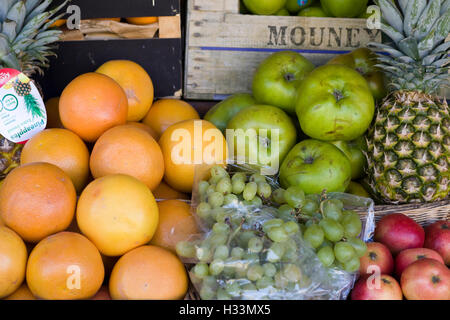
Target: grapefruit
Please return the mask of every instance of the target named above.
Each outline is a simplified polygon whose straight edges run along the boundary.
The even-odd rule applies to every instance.
[[[165,130],[170,126],[177,123],[187,120],[194,119],[201,119],[198,113],[191,105],[184,101],[175,99],[162,99],[155,102],[150,110],[145,117],[142,122],[152,128],[156,133],[160,137]]]
[[[203,164],[203,169],[219,164],[225,166],[227,157],[227,143],[222,133],[210,122],[203,120],[187,120],[171,126],[164,132],[159,141],[163,153],[165,165],[165,174],[164,179],[170,186],[179,191],[187,193],[192,192],[196,165]]]
[[[125,19],[128,23],[138,25],[145,25],[152,24],[158,22],[158,17],[129,17]]]
[[[151,244],[159,246],[169,250],[175,253],[176,244],[181,241],[189,240],[189,238],[199,232],[196,222],[190,211],[190,205],[185,202],[178,200],[166,200],[164,201],[158,202],[159,214],[159,224],[151,241]]]
[[[106,131],[115,126],[126,123],[128,110],[128,100],[126,94],[120,85],[113,79],[105,75],[98,73],[88,73],[79,76],[69,83],[62,93],[59,104],[59,111],[62,123],[64,127],[74,132],[84,140],[88,142],[94,142]]]
[[[156,188],[160,183],[164,174],[164,161],[162,152],[160,146],[152,136],[147,132],[132,125],[124,125],[111,128],[101,136],[96,143],[91,154],[90,165],[92,175],[97,178],[112,174],[126,174],[135,177],[147,185],[152,190]]]
[[[153,191],[154,197],[158,200],[169,200],[173,199],[188,200],[190,199],[189,196],[184,193],[175,190],[163,181],[161,181],[160,185]]]
[[[6,300],[23,300],[21,301],[30,300],[36,300],[36,299],[31,292],[28,287],[26,283],[23,283],[14,293],[3,299]]]
[[[154,93],[154,89],[152,81],[146,70],[136,63],[128,60],[112,60],[99,67],[96,72],[106,75],[114,79],[122,87],[126,94],[128,99],[128,112],[127,121],[141,121],[148,112],[153,103]]]
[[[148,243],[154,235],[158,222],[158,207],[150,189],[142,182],[130,176],[118,174],[119,175],[109,175],[95,180],[88,185],[82,193],[79,199],[77,209],[77,220],[80,230],[95,244],[102,254],[109,256],[120,256],[132,249]]]
[[[109,290],[107,286],[102,286],[98,292],[97,292],[95,296],[90,299],[92,300],[112,300],[110,294],[109,295]]]
[[[27,260],[27,249],[22,239],[12,230],[4,226],[0,228],[0,299],[8,296],[15,292],[21,285],[25,277],[25,272]]]
[[[64,171],[71,179],[77,191],[81,192],[87,182],[89,175],[89,152],[84,142],[77,135],[70,131],[65,129],[58,129],[47,129],[38,133],[26,143],[22,151],[21,158],[21,164],[37,162],[47,162],[55,165]]]
[[[147,125],[144,124],[140,122],[134,122],[130,121],[132,122],[127,122],[127,124],[144,130],[148,132],[155,140],[158,140],[158,136],[154,130]]]
[[[114,300],[174,300],[184,298],[188,288],[188,278],[183,264],[174,254],[167,250],[156,246],[142,246],[129,252],[119,259],[113,270],[109,283],[109,287],[111,296]]]
[[[104,268],[100,254],[96,247],[85,237],[77,233],[67,232],[61,232],[50,236],[38,243],[31,253],[29,259],[26,272],[27,284],[34,296],[42,299],[55,300],[65,300],[88,299],[94,296],[100,288],[104,279]]]
[[[13,170],[6,178],[3,185],[0,189],[0,214],[5,224],[19,234],[25,241],[35,243],[50,235],[64,230],[68,228],[74,216],[76,201],[76,192],[70,177],[61,169],[49,163],[31,163],[19,167]]]

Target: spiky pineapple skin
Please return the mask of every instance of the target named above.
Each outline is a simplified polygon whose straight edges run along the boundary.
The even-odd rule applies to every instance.
[[[449,161],[450,143],[450,124],[449,107],[445,100],[441,102],[435,97],[414,91],[398,91],[387,97],[378,110],[375,120],[368,133],[367,137],[368,151],[366,155],[368,162],[368,183],[378,199],[385,203],[394,204],[437,201],[448,198],[450,190],[450,165]]]

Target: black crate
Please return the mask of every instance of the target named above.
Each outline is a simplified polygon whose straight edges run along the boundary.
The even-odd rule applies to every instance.
[[[46,70],[43,78],[37,77],[36,79],[42,87],[45,99],[59,96],[68,83],[81,74],[94,71],[104,63],[110,60],[122,59],[134,61],[142,66],[149,74],[154,84],[155,90],[155,98],[181,95],[182,85],[182,65],[183,53],[182,38],[166,39],[153,38],[155,39],[121,39],[103,40],[63,41],[58,43],[58,48],[55,52],[58,56],[50,58],[50,68]],[[155,0],[156,7],[151,6],[153,0],[72,0],[70,4],[76,4],[80,6],[83,18],[150,16],[169,16],[180,13],[180,0]]]

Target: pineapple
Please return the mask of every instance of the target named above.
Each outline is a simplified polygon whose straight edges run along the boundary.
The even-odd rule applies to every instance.
[[[438,201],[448,198],[450,186],[450,166],[449,162],[450,142],[450,123],[449,108],[445,100],[440,100],[435,94],[440,88],[449,84],[449,54],[450,42],[444,42],[450,31],[450,0],[397,0],[398,5],[389,0],[377,0],[377,5],[381,8],[382,16],[381,30],[392,40],[387,44],[372,43],[372,47],[387,54],[378,54],[378,67],[383,69],[388,76],[390,85],[390,93],[378,108],[375,120],[367,134],[368,151],[366,155],[368,160],[368,183],[376,197],[385,203],[394,204]]]
[[[37,73],[43,74],[42,69],[48,66],[48,57],[53,55],[53,48],[52,44],[59,39],[61,31],[49,27],[63,15],[55,16],[58,11],[66,5],[66,1],[56,8],[46,12],[53,0],[1,0],[0,9],[0,69],[5,68],[13,68],[22,71],[26,76],[30,77]],[[0,179],[4,178],[6,174],[19,164],[20,160],[21,145],[17,145],[0,136]],[[17,94],[24,97],[27,104],[27,109],[31,114],[36,115],[41,112],[34,98],[30,95],[31,89],[30,83],[21,80],[13,84]]]

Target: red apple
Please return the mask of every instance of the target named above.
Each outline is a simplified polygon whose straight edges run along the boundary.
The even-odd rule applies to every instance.
[[[351,300],[403,300],[402,291],[400,286],[396,280],[392,277],[388,275],[381,275],[379,282],[377,283],[376,279],[366,278],[360,278],[356,284],[351,294]]]
[[[374,237],[375,241],[385,244],[390,250],[393,255],[397,255],[400,251],[411,248],[419,248],[423,247],[425,235],[424,229],[412,219],[403,214],[397,213],[399,214],[392,214],[384,216],[377,224]]]
[[[436,260],[443,264],[445,263],[439,253],[431,249],[423,248],[414,248],[412,249],[407,249],[401,252],[396,256],[395,263],[395,272],[399,279],[402,273],[409,265],[418,260],[427,258]]]
[[[401,278],[401,285],[404,296],[409,300],[450,300],[450,271],[444,264],[432,259],[424,258],[426,259],[421,259],[409,265],[403,272]]]
[[[439,221],[425,228],[425,240],[424,247],[432,249],[438,252],[442,257],[446,265],[450,267],[450,221]]]
[[[371,243],[367,243],[367,250],[365,255],[360,258],[360,269],[359,269],[361,276],[371,275],[374,272],[369,269],[370,266],[377,266],[379,269],[379,274],[392,274],[394,267],[394,261],[391,253],[387,247],[381,243],[373,242]]]

